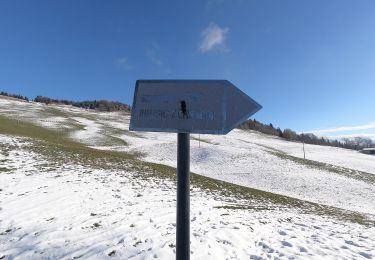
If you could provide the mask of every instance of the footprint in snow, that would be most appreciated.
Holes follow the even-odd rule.
[[[372,255],[364,252],[359,252],[359,256],[360,255],[368,259],[372,259]]]
[[[282,241],[282,245],[288,247],[292,247],[294,246],[290,243],[286,241]]]
[[[362,247],[362,246],[350,240],[345,240],[345,243],[351,245],[358,247]]]
[[[262,242],[258,242],[258,245],[262,247],[262,249],[263,249],[268,253],[274,253],[275,250],[266,244],[267,243]]]

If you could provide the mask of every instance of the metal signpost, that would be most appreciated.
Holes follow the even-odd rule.
[[[176,235],[176,260],[190,260],[190,137],[190,133],[205,134],[226,134],[239,124],[261,109],[260,105],[241,91],[227,80],[138,80],[136,84],[129,130],[134,131],[173,132],[178,134],[177,171],[177,212]]]

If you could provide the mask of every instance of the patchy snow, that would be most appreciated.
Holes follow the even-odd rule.
[[[310,201],[365,213],[375,214],[375,182],[367,181],[363,178],[356,178],[355,173],[339,174],[320,167],[314,167],[278,156],[271,152],[283,153],[303,159],[302,144],[295,142],[289,142],[279,138],[262,134],[252,131],[245,131],[236,129],[224,136],[202,135],[200,145],[198,139],[199,135],[191,135],[191,170],[196,173],[237,184]],[[128,132],[129,117],[128,113],[115,113],[95,112],[68,106],[53,106],[53,108],[65,114],[67,122],[74,122],[81,126],[81,130],[72,128],[71,137],[86,144],[102,149],[138,152],[144,154],[144,160],[168,165],[176,167],[176,134],[156,133]],[[362,171],[375,175],[375,157],[363,154],[350,150],[331,147],[312,145],[305,145],[306,155],[308,159],[350,169]],[[55,115],[47,115],[44,110],[52,108],[42,104],[21,102],[0,99],[0,114],[9,115],[34,122],[57,120]],[[126,141],[127,145],[117,145],[105,146],[103,139],[112,136]],[[62,122],[64,118],[56,117]],[[55,127],[44,124],[45,127]]]
[[[334,173],[317,167],[311,167],[278,157],[269,152],[269,147],[276,149],[280,148],[279,143],[289,143],[295,146],[289,150],[281,150],[293,156],[293,149],[301,144],[281,140],[277,138],[270,138],[261,134],[239,130],[234,130],[226,136],[201,135],[202,140],[199,145],[198,135],[191,135],[195,138],[191,142],[191,170],[196,173],[237,184],[297,198],[309,201],[364,213],[375,214],[375,183],[370,183]],[[118,150],[135,151],[145,154],[145,160],[168,165],[176,167],[176,134],[160,133],[138,133],[142,138],[125,135],[121,136],[129,143],[128,147],[117,148]],[[352,160],[356,163],[366,156],[353,151],[342,149],[323,149],[327,147],[315,146],[315,154],[320,148],[332,158],[341,156]],[[366,161],[369,167],[375,165],[375,161],[371,161],[372,157],[367,155]],[[307,149],[312,149],[313,145],[309,145]],[[271,141],[276,139],[275,146]]]
[[[82,127],[83,125],[83,130],[78,130],[73,132],[71,136],[73,138],[82,142],[91,144],[95,143],[95,139],[100,133],[101,129],[101,125],[92,120],[86,118],[80,117],[72,117],[72,119],[79,123]]]
[[[29,144],[27,140],[0,135],[1,157],[2,166],[12,170],[0,173],[0,258],[7,259],[149,259],[175,259],[175,183],[167,180],[135,178],[132,172],[104,170],[96,170],[67,162],[63,165],[46,166],[47,162],[38,155],[26,149]],[[292,209],[277,208],[268,210],[238,210],[221,207],[229,205],[218,196],[206,193],[196,187],[192,187],[191,196],[191,259],[278,259],[373,259],[375,255],[375,228],[308,214],[302,214]]]

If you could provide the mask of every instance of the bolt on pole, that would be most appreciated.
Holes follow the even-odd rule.
[[[177,209],[176,232],[176,260],[190,260],[190,133],[178,133],[178,140],[177,163]]]

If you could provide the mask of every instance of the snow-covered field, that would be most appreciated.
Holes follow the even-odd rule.
[[[276,149],[278,143],[287,142],[276,139],[276,146],[272,145],[274,138],[255,133],[248,133],[241,130],[234,130],[226,136],[201,136],[205,142],[200,142],[194,139],[191,144],[191,170],[196,173],[237,184],[310,201],[361,212],[375,214],[375,189],[374,182],[369,182],[334,173],[318,167],[313,167],[278,157],[272,153],[272,148]],[[162,133],[141,133],[142,138],[137,137],[121,136],[129,143],[128,147],[117,148],[120,150],[141,152],[145,154],[145,159],[153,162],[160,163],[176,167],[176,135]],[[353,162],[366,159],[369,167],[375,165],[375,158],[370,156],[350,151],[350,156],[354,157]],[[343,149],[325,149],[321,147],[323,154],[336,153],[336,157],[345,156],[348,152]],[[318,148],[313,147],[310,153],[317,153]],[[311,145],[306,148],[309,154]],[[292,143],[294,147],[300,144]],[[267,145],[268,149],[261,145]],[[371,176],[375,181],[375,175]]]
[[[30,145],[25,141],[0,135],[0,143],[5,147],[13,147],[0,157],[3,166],[14,170],[0,175],[1,182],[0,199],[1,203],[0,218],[0,256],[9,259],[71,259],[84,258],[101,259],[105,257],[121,259],[174,259],[175,251],[175,183],[171,181],[162,181],[158,179],[144,180],[134,177],[132,172],[101,170],[96,170],[73,164],[67,164],[41,169],[40,166],[49,163],[23,147]],[[225,208],[226,203],[217,196],[205,193],[201,190],[193,187],[191,197],[192,218],[191,231],[191,259],[245,259],[282,258],[331,258],[356,259],[371,258],[375,255],[374,242],[375,229],[360,225],[307,214],[301,214],[297,211],[281,209],[267,210],[246,210]]]
[[[173,259],[175,247],[175,184],[173,180],[154,177],[141,178],[138,172],[131,168],[97,168],[67,160],[63,162],[51,162],[51,158],[29,148],[38,145],[31,140],[0,133],[0,259],[71,259],[84,258],[101,259],[105,257],[123,259]],[[375,158],[349,150],[309,145],[305,145],[307,158],[322,164],[306,164],[296,159],[303,157],[302,145],[253,132],[235,130],[226,136],[201,135],[200,143],[197,135],[192,135],[191,148],[191,168],[195,173],[262,190],[366,214],[369,219],[375,219]],[[373,225],[366,226],[324,214],[319,215],[302,210],[268,203],[266,208],[262,200],[236,202],[252,207],[241,208],[217,194],[192,185],[191,198],[191,259],[371,259],[375,258],[375,229]],[[61,131],[72,139],[100,149],[142,153],[142,160],[173,166],[176,162],[176,135],[159,133],[133,133],[127,131],[129,115],[124,113],[97,113],[69,107],[50,107],[40,104],[12,101],[0,99],[0,115]]]

